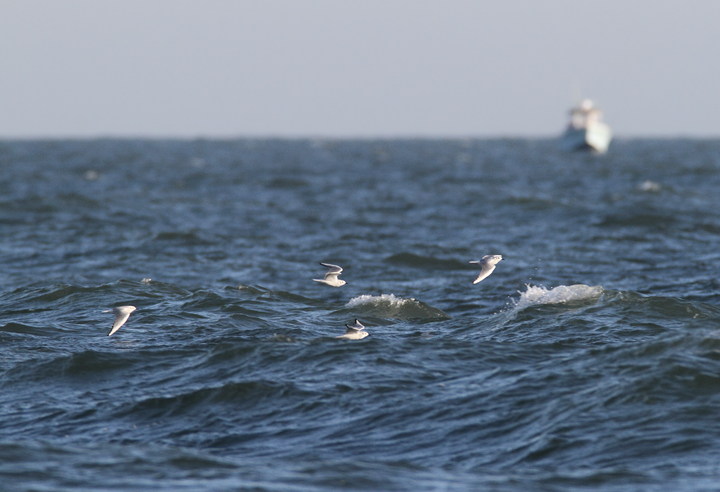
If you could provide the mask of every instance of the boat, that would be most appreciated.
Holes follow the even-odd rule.
[[[612,133],[610,127],[601,121],[603,115],[601,110],[595,106],[592,100],[588,99],[583,99],[579,104],[570,110],[570,121],[564,133],[561,138],[561,147],[567,150],[589,150],[598,153],[603,153],[607,151],[612,137]]]

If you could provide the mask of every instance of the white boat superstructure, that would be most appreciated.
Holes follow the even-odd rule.
[[[561,142],[562,147],[568,150],[593,150],[599,153],[603,153],[607,151],[612,137],[612,133],[609,126],[602,122],[602,111],[594,105],[593,101],[589,99],[584,99],[579,105],[571,109],[570,113],[571,119],[565,132],[562,137]]]

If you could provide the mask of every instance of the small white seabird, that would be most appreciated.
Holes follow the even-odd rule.
[[[346,281],[338,279],[338,275],[339,276],[343,270],[340,266],[335,265],[326,263],[320,263],[321,265],[326,267],[330,269],[325,275],[323,279],[313,279],[314,281],[322,283],[334,287],[339,287],[346,284]]]
[[[345,335],[337,336],[336,338],[357,340],[365,338],[369,335],[364,329],[365,328],[356,318],[354,325],[345,325],[347,329]]]
[[[113,335],[128,319],[131,313],[137,309],[133,306],[120,306],[112,309],[103,311],[105,313],[111,312],[115,315],[115,319],[111,330],[108,334],[108,336]]]
[[[470,261],[469,263],[479,264],[481,267],[481,271],[477,278],[471,283],[476,284],[489,276],[494,270],[497,263],[504,259],[500,255],[485,255],[481,260],[477,261]]]

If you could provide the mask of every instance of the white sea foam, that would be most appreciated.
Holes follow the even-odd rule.
[[[545,304],[555,304],[594,299],[598,298],[602,293],[604,289],[600,286],[590,286],[582,284],[567,286],[562,285],[549,290],[544,287],[527,285],[527,288],[525,292],[518,291],[520,298],[513,301],[517,309],[523,309],[530,306]]]
[[[355,310],[367,315],[389,318],[405,319],[416,318],[450,318],[447,314],[440,310],[426,304],[413,298],[405,298],[397,297],[392,294],[383,294],[379,296],[367,295],[363,295],[353,298],[347,303],[345,307]]]
[[[647,180],[638,185],[638,190],[646,192],[658,192],[662,190],[662,184],[649,180]]]
[[[362,295],[351,299],[345,306],[350,308],[369,304],[372,305],[386,304],[392,307],[400,307],[406,304],[416,302],[416,300],[412,298],[406,299],[397,297],[392,294],[383,294],[379,296],[367,295]]]

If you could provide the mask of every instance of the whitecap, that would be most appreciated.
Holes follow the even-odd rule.
[[[96,170],[89,170],[84,173],[84,178],[88,181],[94,181],[98,179],[99,179],[100,175]]]
[[[638,185],[638,190],[645,192],[658,192],[662,190],[662,184],[649,180],[647,180]]]
[[[527,288],[525,292],[518,291],[520,298],[513,301],[516,309],[523,309],[529,306],[547,304],[555,304],[596,299],[604,292],[602,286],[590,286],[582,284],[577,284],[568,286],[562,285],[549,290],[546,287],[526,285]]]
[[[451,317],[442,311],[413,298],[405,298],[397,297],[393,294],[383,294],[379,296],[367,295],[363,295],[353,298],[347,303],[345,307],[364,314],[386,318],[408,319],[411,318],[447,318]]]
[[[367,295],[362,295],[351,299],[345,306],[350,308],[362,305],[371,304],[375,305],[380,304],[386,304],[390,306],[399,307],[409,302],[415,301],[415,299],[411,298],[406,299],[397,297],[392,294],[383,294],[379,296]]]

